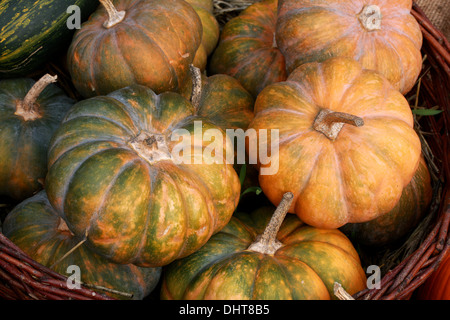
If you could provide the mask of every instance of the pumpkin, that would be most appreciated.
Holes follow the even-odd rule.
[[[447,253],[442,260],[437,268],[425,281],[416,291],[414,297],[419,300],[450,300],[450,278],[449,274],[450,268],[450,255]]]
[[[198,115],[208,119],[225,131],[228,129],[239,129],[246,130],[253,117],[254,98],[241,84],[238,80],[228,75],[222,74],[207,76],[197,67],[191,66],[191,77],[181,91],[181,93],[185,98],[190,100],[196,109]]]
[[[49,169],[46,182],[46,188],[49,200],[76,236],[85,236],[87,245],[99,254],[117,263],[131,263],[145,267],[158,267],[189,254],[201,247],[212,235],[227,224],[238,202],[240,190],[239,179],[231,164],[226,163],[226,148],[230,149],[228,137],[220,132],[220,128],[197,116],[193,105],[178,93],[168,91],[159,95],[143,85],[132,85],[105,96],[95,97],[81,101],[74,105],[53,137],[49,152]],[[219,143],[218,147],[207,139],[208,132]]]
[[[184,0],[189,3],[193,6],[195,7],[199,7],[211,13],[214,13],[214,1],[212,0]]]
[[[190,3],[195,10],[199,17],[202,23],[203,30],[202,35],[202,40],[200,46],[197,51],[194,58],[193,64],[202,70],[205,70],[207,65],[209,55],[213,52],[218,42],[220,34],[219,24],[212,11],[209,10],[208,3],[203,3],[198,1],[190,0],[186,0],[186,2]],[[208,2],[212,3],[211,1]]]
[[[341,229],[353,242],[368,246],[377,246],[377,247],[394,243],[412,231],[426,214],[432,199],[432,190],[430,173],[426,163],[423,157],[421,157],[418,169],[410,182],[403,191],[400,200],[391,211],[373,220],[364,223],[348,224],[344,225]]]
[[[335,299],[333,291],[335,282],[340,283],[351,295],[365,288],[366,276],[361,266],[358,254],[346,236],[338,230],[323,230],[306,225],[293,215],[285,216],[293,195],[288,192],[283,201],[274,212],[273,207],[263,207],[251,213],[235,213],[227,226],[209,240],[200,250],[185,258],[175,261],[164,268],[161,289],[161,299],[190,300],[266,300],[320,300]]]
[[[225,24],[221,33],[218,45],[211,57],[209,65],[209,70],[210,74],[227,74],[234,77],[255,97],[266,86],[272,83],[282,81],[286,79],[286,73],[285,60],[279,49],[275,40],[275,30],[277,15],[277,0],[265,0],[263,1],[254,3],[241,12],[238,16],[230,20]]]
[[[67,9],[72,5],[79,7],[79,23],[85,21],[98,5],[97,1],[87,0],[47,0],[29,1],[3,0],[0,4],[0,78],[11,78],[29,76],[39,70],[62,49],[66,50],[69,45],[73,34],[75,30],[68,28],[67,22],[74,13]]]
[[[320,228],[338,228],[348,223],[358,223],[372,220],[392,210],[399,200],[403,190],[411,180],[418,166],[421,153],[421,143],[413,127],[413,116],[406,98],[397,90],[378,72],[362,68],[358,62],[349,58],[332,58],[321,63],[315,62],[303,64],[290,74],[287,81],[270,85],[263,90],[255,101],[255,116],[249,128],[258,132],[262,129],[278,132],[278,137],[272,141],[265,135],[258,134],[250,138],[249,145],[268,145],[275,150],[270,164],[262,164],[258,161],[260,187],[273,204],[279,203],[284,193],[289,191],[294,193],[294,200],[289,212],[297,214],[304,223]],[[277,171],[273,172],[273,163],[278,164]]]
[[[4,234],[35,261],[54,270],[63,275],[68,276],[69,265],[79,267],[80,282],[121,292],[121,294],[106,293],[116,298],[126,298],[141,299],[148,295],[156,286],[161,276],[161,268],[141,268],[130,264],[122,265],[112,263],[94,253],[82,243],[81,239],[74,236],[67,227],[64,221],[52,207],[48,200],[44,189],[32,197],[27,199],[20,203],[9,213],[5,219],[3,227]]]
[[[37,82],[30,78],[5,79],[0,81],[0,195],[9,197],[16,201],[21,201],[43,188],[43,184],[47,171],[47,154],[52,133],[56,130],[65,114],[75,102],[53,83],[58,78],[46,74]]]
[[[279,48],[286,60],[288,72],[292,72],[297,66],[309,62],[321,62],[332,57],[348,57],[359,61],[365,69],[372,69],[381,73],[403,94],[409,92],[418,78],[422,65],[422,59],[420,50],[422,45],[422,34],[418,23],[410,13],[412,5],[412,0],[401,1],[363,0],[345,0],[341,1],[325,0],[321,1],[297,0],[279,0],[278,9],[278,17],[276,29],[276,40]]]
[[[202,36],[202,24],[199,17],[191,5],[181,0],[169,0],[165,1],[149,0],[130,1],[124,0],[118,0],[113,3],[109,0],[101,0],[102,5],[90,17],[74,35],[72,42],[68,50],[68,67],[74,86],[81,95],[86,98],[98,95],[104,95],[132,84],[139,84],[147,86],[157,93],[179,90],[189,73],[189,67],[201,42]]]

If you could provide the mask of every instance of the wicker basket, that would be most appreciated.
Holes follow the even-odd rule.
[[[413,106],[432,109],[438,106],[444,112],[433,116],[416,116],[416,129],[421,135],[424,154],[432,173],[434,194],[430,211],[422,223],[420,233],[413,233],[411,237],[416,237],[415,246],[409,247],[410,253],[404,256],[394,267],[383,274],[380,289],[367,289],[354,295],[353,299],[366,300],[397,300],[410,298],[415,289],[419,287],[439,265],[445,256],[449,254],[450,238],[448,231],[450,220],[450,196],[448,184],[450,177],[449,157],[450,93],[450,44],[441,32],[437,30],[418,6],[414,4],[412,13],[420,24],[424,39],[422,53],[425,58],[422,73],[414,89],[406,96]],[[32,299],[47,300],[72,299],[77,300],[105,300],[112,299],[104,289],[83,284],[80,289],[68,289],[66,283],[67,277],[58,274],[34,261],[0,232],[0,298],[14,300],[28,300]],[[241,6],[234,8],[229,7],[227,1],[214,1],[218,20],[222,26],[230,18],[255,1],[241,1]],[[59,79],[66,80],[62,85],[71,86],[66,74],[51,64],[52,72],[59,74]],[[217,14],[217,9],[222,9],[226,8]]]

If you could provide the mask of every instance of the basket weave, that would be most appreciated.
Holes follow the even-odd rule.
[[[426,160],[432,170],[434,195],[428,221],[428,228],[411,253],[394,267],[383,275],[380,289],[367,289],[355,294],[353,298],[359,300],[393,300],[408,299],[416,288],[420,286],[440,264],[444,257],[449,254],[450,238],[448,231],[450,220],[450,195],[448,184],[450,179],[449,156],[450,96],[450,44],[441,31],[434,26],[418,6],[414,3],[412,13],[420,25],[424,39],[422,53],[425,58],[422,73],[416,85],[406,97],[414,106],[432,109],[438,106],[443,112],[437,115],[416,117],[416,129],[420,131]],[[68,278],[55,272],[33,260],[0,232],[0,298],[14,300],[58,300],[62,299],[85,300],[107,300],[111,299],[106,292],[83,283],[80,289],[68,289],[66,282]],[[241,5],[234,8],[229,5],[228,1],[220,1],[214,0],[216,17],[222,26],[231,17],[237,14],[247,6],[257,1],[241,1]],[[60,78],[67,79],[67,75],[62,74]]]

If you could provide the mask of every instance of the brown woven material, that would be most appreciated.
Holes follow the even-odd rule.
[[[448,185],[450,179],[449,144],[450,108],[450,44],[440,28],[436,27],[440,20],[443,24],[441,28],[449,28],[448,8],[444,7],[437,11],[447,12],[447,19],[431,15],[435,20],[431,22],[419,5],[414,5],[412,13],[420,24],[424,39],[422,51],[424,58],[424,63],[422,73],[416,85],[407,96],[412,105],[427,109],[439,109],[444,111],[437,115],[416,117],[416,127],[423,139],[424,153],[432,172],[434,195],[426,231],[409,254],[382,276],[380,289],[367,289],[354,295],[354,299],[367,300],[385,299],[389,300],[409,298],[416,288],[420,286],[440,264],[444,257],[449,254],[450,238],[448,231],[450,220],[450,191]],[[106,293],[84,285],[79,289],[68,289],[66,283],[67,277],[58,274],[34,261],[4,236],[0,232],[0,299],[26,300],[31,299],[48,300],[71,299],[75,300],[92,299],[106,300],[110,299]],[[238,9],[229,5],[229,1],[215,0],[215,11],[222,26],[230,16],[227,12],[236,15],[247,6],[257,1],[234,0],[242,4]],[[69,79],[63,70],[57,69],[53,63],[48,67],[57,72],[60,79]],[[443,3],[448,0],[439,1],[419,0],[418,3]],[[427,6],[428,11],[437,7]],[[226,9],[219,13],[218,9]]]

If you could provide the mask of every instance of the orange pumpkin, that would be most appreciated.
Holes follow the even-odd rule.
[[[264,140],[266,135],[258,134],[251,137],[249,145],[269,145],[268,149],[278,146],[278,151],[272,154],[271,163],[263,164],[258,156],[259,182],[264,194],[275,204],[279,202],[285,192],[292,191],[295,197],[289,212],[296,213],[303,222],[319,228],[338,228],[349,222],[363,222],[371,220],[392,210],[400,198],[403,189],[411,180],[418,166],[421,152],[421,143],[413,127],[413,116],[407,100],[377,71],[363,69],[357,61],[347,58],[333,58],[321,63],[308,63],[297,68],[286,81],[270,85],[259,94],[255,103],[255,116],[249,127],[257,130],[266,129],[271,132],[275,128],[279,133],[278,141]],[[271,174],[262,170],[278,162],[278,171]]]
[[[148,87],[157,93],[168,91],[178,91],[189,76],[189,66],[193,61],[202,39],[202,23],[198,15],[192,6],[184,1],[178,0],[167,0],[163,1],[149,0],[128,1],[124,0],[117,0],[113,3],[109,0],[100,0],[101,4],[98,8],[74,35],[67,54],[68,58],[67,63],[69,72],[73,83],[78,92],[85,98],[107,94],[132,84],[140,84]]]
[[[285,56],[288,72],[294,71],[295,67],[307,62],[318,61],[323,61],[331,57],[343,56],[353,58],[359,61],[364,68],[376,70],[383,74],[394,86],[404,94],[412,88],[421,70],[422,60],[420,51],[422,44],[422,35],[418,23],[410,13],[412,5],[412,0],[392,0],[388,1],[380,0],[324,0],[320,1],[300,0],[279,0],[276,35],[276,40],[279,48]]]

